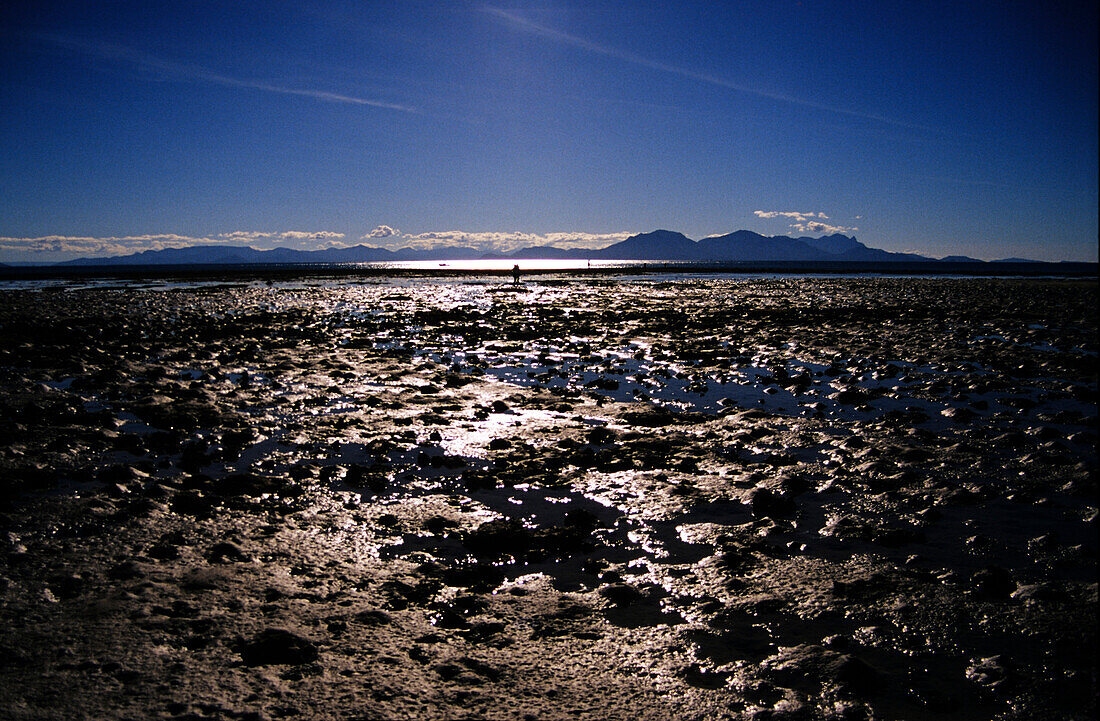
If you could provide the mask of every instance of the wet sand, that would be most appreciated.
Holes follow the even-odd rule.
[[[0,687],[0,716],[13,719],[1084,719],[1096,716],[1097,536],[1097,283],[1093,280],[898,278],[654,279],[539,277],[515,289],[498,279],[411,278],[262,283],[68,285],[0,291]]]

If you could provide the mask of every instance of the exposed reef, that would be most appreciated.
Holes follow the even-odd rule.
[[[1097,540],[1097,285],[1095,281],[895,278],[599,279],[544,277],[514,289],[497,280],[421,279],[286,283],[63,283],[0,292],[0,714],[9,719],[957,719],[1094,718],[1096,714]]]

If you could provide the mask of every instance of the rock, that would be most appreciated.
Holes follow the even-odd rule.
[[[956,423],[967,423],[978,417],[977,413],[967,408],[961,407],[949,407],[941,410],[941,415],[952,420]]]
[[[752,594],[740,600],[736,603],[736,608],[752,616],[773,614],[781,610],[789,605],[788,601],[779,596],[768,593]]]
[[[828,662],[825,667],[826,675],[838,685],[865,693],[873,690],[882,682],[881,674],[859,658],[849,654],[842,654],[837,658]]]
[[[68,574],[59,574],[52,576],[49,580],[49,587],[58,598],[65,599],[72,598],[79,595],[85,586],[85,580],[81,575],[70,573]]]
[[[593,388],[601,390],[613,391],[619,389],[619,382],[618,380],[602,376],[584,384],[584,388]]]
[[[538,562],[551,558],[560,558],[593,549],[594,545],[593,537],[585,528],[574,526],[528,528],[515,519],[497,519],[483,524],[477,528],[462,534],[462,542],[477,558],[500,560],[513,559],[517,561]]]
[[[845,690],[861,693],[872,693],[881,688],[886,679],[883,674],[852,654],[840,653],[812,644],[805,644],[797,646],[781,648],[779,652],[766,662],[780,682],[803,684],[815,677],[821,682],[831,684]]]
[[[437,515],[429,518],[423,523],[423,528],[434,535],[443,535],[449,530],[458,528],[459,524],[453,519]]]
[[[237,544],[228,541],[224,542],[220,542],[212,546],[207,556],[209,561],[214,563],[237,562],[245,562],[251,560],[250,556],[241,549]]]
[[[658,408],[644,411],[631,411],[623,413],[622,417],[629,425],[652,428],[663,427],[676,423],[677,419],[673,414],[664,409]]]
[[[129,487],[120,483],[110,483],[104,487],[104,490],[107,495],[112,498],[122,498],[127,496],[132,491]]]
[[[183,514],[203,518],[209,516],[215,505],[212,500],[196,491],[185,491],[176,495],[173,499],[170,505],[173,511]]]
[[[143,577],[145,573],[138,564],[131,560],[116,564],[107,570],[106,575],[109,579],[123,581]]]
[[[680,674],[689,685],[699,688],[710,689],[718,689],[723,688],[732,674],[724,672],[718,672],[701,666],[697,663],[692,663],[681,669]]]
[[[268,628],[258,634],[249,641],[243,644],[240,650],[241,657],[246,665],[253,666],[275,665],[279,664],[298,665],[313,662],[319,657],[316,646],[306,638],[288,630],[279,628]]]
[[[622,607],[638,603],[644,600],[645,596],[637,589],[625,583],[613,583],[604,586],[599,589],[599,595],[607,600],[615,606]]]
[[[755,488],[749,494],[747,499],[753,516],[757,518],[771,517],[780,518],[790,515],[795,511],[795,504],[793,499],[780,495],[767,488]]]
[[[181,555],[179,548],[174,544],[162,541],[151,545],[145,553],[150,557],[159,560],[173,560],[178,559]]]
[[[1028,605],[1044,602],[1063,601],[1067,599],[1067,595],[1064,591],[1053,584],[1044,582],[1033,584],[1021,585],[1011,592],[1010,598]]]
[[[966,669],[966,678],[987,691],[994,692],[1003,690],[1008,684],[1010,676],[1005,657],[997,655],[976,660]]]
[[[380,610],[371,609],[359,612],[354,617],[355,620],[365,625],[378,627],[379,626],[389,625],[392,621],[392,617],[388,614]]]
[[[879,526],[872,529],[870,533],[870,540],[877,544],[892,548],[896,548],[906,544],[919,543],[925,541],[925,535],[920,529],[908,526]]]
[[[124,486],[130,483],[143,481],[149,477],[148,474],[143,472],[132,466],[119,465],[115,465],[102,469],[97,475],[97,480],[109,486],[116,484]]]
[[[863,389],[855,387],[850,387],[828,396],[842,405],[854,405],[862,403],[873,398],[872,394]]]
[[[971,592],[975,597],[988,600],[1006,600],[1016,589],[1016,584],[1009,572],[1002,568],[993,566],[975,572],[971,579]]]
[[[566,512],[563,519],[563,525],[589,531],[593,530],[601,525],[599,518],[594,513],[582,508],[576,508]]]

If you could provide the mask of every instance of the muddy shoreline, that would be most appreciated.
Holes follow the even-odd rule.
[[[0,715],[14,719],[576,719],[1085,719],[1096,717],[1097,343],[1095,280],[906,278],[532,278],[516,289],[496,279],[414,278],[228,282],[201,285],[0,291],[0,539]]]

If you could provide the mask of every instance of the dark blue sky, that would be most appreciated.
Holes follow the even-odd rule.
[[[771,235],[846,232],[875,247],[943,255],[1089,260],[1097,258],[1097,17],[1093,3],[915,2],[405,2],[259,3],[31,2],[0,11],[0,260],[47,260],[200,242],[305,247],[363,243],[394,246],[464,241],[488,248],[542,242],[598,245],[663,226],[697,237],[745,228]]]

